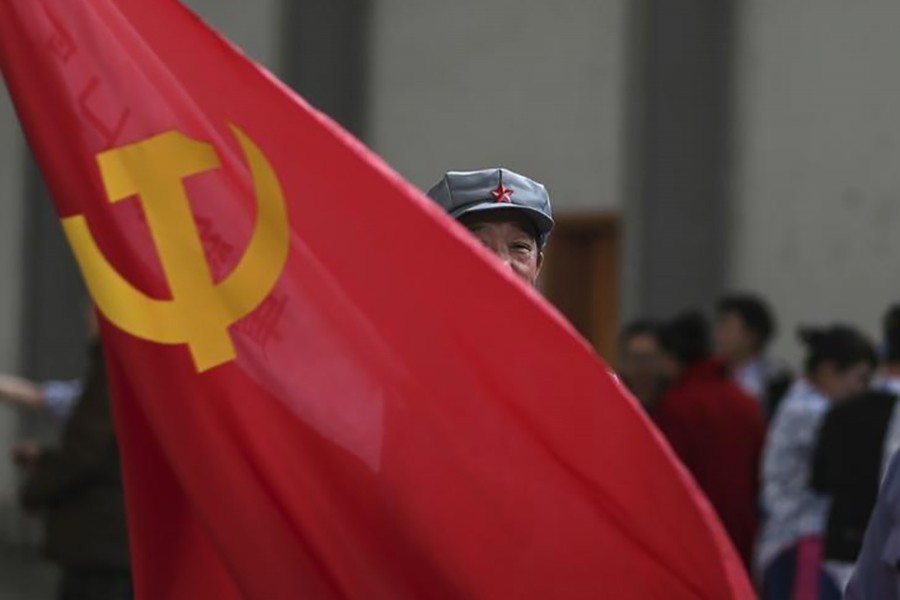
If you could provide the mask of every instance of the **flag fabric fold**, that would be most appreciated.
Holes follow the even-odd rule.
[[[124,470],[137,598],[622,598],[752,598],[741,564],[707,502],[638,408],[582,340],[539,297],[506,274],[463,231],[355,140],[249,60],[174,0],[0,0],[0,67],[102,321]]]

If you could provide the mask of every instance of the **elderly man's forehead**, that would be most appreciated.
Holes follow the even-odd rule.
[[[487,211],[464,214],[459,221],[471,230],[477,230],[483,227],[493,224],[507,224],[518,229],[521,233],[537,240],[539,236],[537,230],[529,218],[518,211],[510,210],[499,210],[495,211]]]

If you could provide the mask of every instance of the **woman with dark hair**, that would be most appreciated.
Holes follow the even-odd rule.
[[[868,390],[832,408],[824,419],[820,428],[813,463],[812,487],[830,498],[830,507],[824,535],[824,557],[829,571],[842,577],[842,583],[849,579],[862,547],[863,537],[875,506],[880,485],[892,457],[900,447],[900,413],[897,409],[900,397],[900,304],[889,309],[883,320],[883,343],[881,371]]]
[[[804,597],[815,598],[841,598],[841,593],[833,578],[822,570],[822,538],[828,506],[827,498],[816,493],[810,485],[813,458],[819,427],[832,404],[864,391],[878,362],[873,346],[862,334],[847,326],[836,325],[831,327],[802,329],[799,337],[806,347],[805,376],[796,382],[775,415],[763,454],[762,481],[762,499],[764,523],[757,550],[757,567],[763,579],[763,599],[770,600]]]

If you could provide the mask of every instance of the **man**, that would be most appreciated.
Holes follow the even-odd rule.
[[[672,383],[660,400],[652,416],[674,450],[710,500],[737,549],[749,568],[757,527],[758,468],[764,437],[764,420],[758,403],[735,384],[722,364],[712,359],[707,322],[699,313],[687,313],[667,322],[660,328],[659,339],[663,354],[664,371]]]
[[[875,505],[881,480],[890,459],[900,447],[900,413],[896,409],[900,392],[900,304],[889,309],[883,321],[884,352],[882,373],[871,389],[832,408],[824,419],[814,457],[812,484],[816,491],[831,498],[832,502],[828,516],[824,542],[824,557],[830,570],[843,588],[861,549],[864,533]]]
[[[529,285],[534,287],[543,262],[543,251],[554,224],[548,195],[544,185],[502,167],[469,172],[449,172],[429,190],[428,196],[464,225],[518,277]]]
[[[44,550],[47,557],[62,566],[63,577],[59,596],[61,600],[125,600],[131,597],[130,568],[124,500],[117,444],[114,432],[101,345],[97,340],[92,344],[90,368],[83,392],[63,430],[61,446],[57,449],[44,448],[33,444],[20,444],[13,452],[14,460],[27,471],[27,478],[21,495],[25,509],[42,512],[46,520]]]
[[[766,355],[767,348],[776,331],[776,323],[771,310],[763,298],[750,294],[732,294],[721,299],[716,306],[717,322],[715,333],[716,356],[727,366],[735,380],[744,391],[761,402],[764,411],[769,418],[773,415],[778,403],[789,387],[792,379],[787,369],[772,362]]]
[[[665,386],[664,375],[662,369],[662,356],[658,338],[658,326],[649,320],[638,320],[627,325],[622,331],[619,338],[619,364],[618,373],[625,384],[647,412],[653,411]]]

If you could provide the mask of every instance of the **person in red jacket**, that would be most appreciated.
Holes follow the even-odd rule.
[[[725,365],[711,358],[711,344],[709,326],[700,313],[686,313],[664,324],[658,332],[665,368],[670,384],[653,413],[652,417],[675,451],[707,496],[748,568],[751,562],[758,521],[757,505],[759,462],[765,434],[764,418],[758,402],[742,390],[731,378]]]

